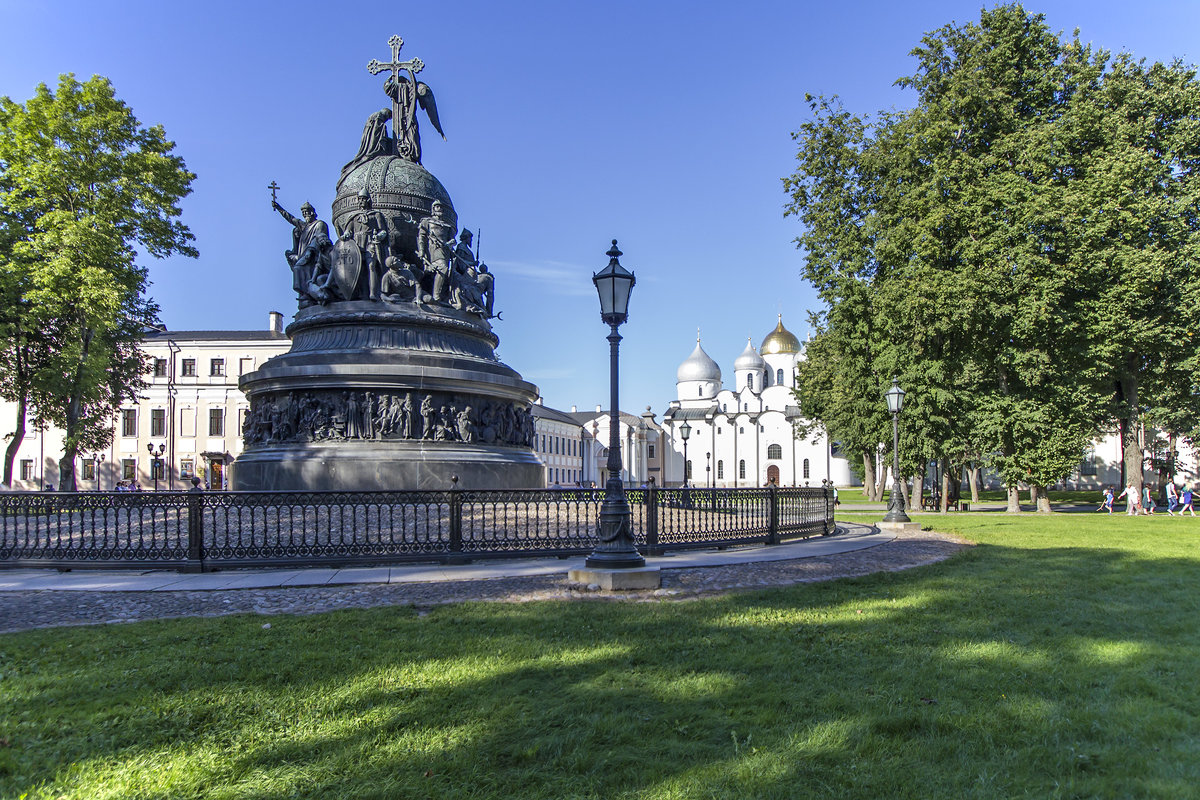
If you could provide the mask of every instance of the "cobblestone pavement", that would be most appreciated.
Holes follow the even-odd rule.
[[[567,581],[566,574],[433,583],[365,584],[335,586],[171,592],[0,591],[0,633],[47,627],[116,623],[176,617],[208,617],[235,614],[308,614],[340,609],[409,605],[420,610],[439,605],[471,601],[522,602],[537,600],[570,600],[662,602],[906,569],[943,560],[971,545],[964,540],[929,531],[898,535],[894,541],[862,550],[793,560],[695,568],[663,569],[661,589],[623,592],[597,592]]]

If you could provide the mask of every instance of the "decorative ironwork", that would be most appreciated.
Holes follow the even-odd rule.
[[[41,567],[80,568],[170,568],[188,571],[243,567],[371,564],[428,561],[451,563],[483,558],[586,555],[594,551],[604,491],[589,489],[539,490],[452,490],[444,491],[368,492],[291,492],[36,493],[0,495],[0,568]],[[769,543],[834,533],[832,490],[825,488],[770,488],[762,489],[650,489],[628,491],[631,534],[639,547],[652,554],[675,549]]]

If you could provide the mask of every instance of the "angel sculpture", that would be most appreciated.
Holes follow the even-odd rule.
[[[429,86],[423,82],[416,80],[415,75],[409,77],[398,74],[387,77],[384,87],[385,93],[393,100],[395,111],[393,115],[393,128],[395,133],[397,154],[416,163],[421,164],[421,147],[416,111],[418,105],[425,111],[434,129],[445,139],[441,126],[433,93]]]

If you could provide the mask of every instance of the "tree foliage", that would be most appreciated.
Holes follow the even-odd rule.
[[[193,177],[160,126],[143,127],[106,79],[96,75],[82,84],[72,75],[62,75],[55,91],[43,84],[25,105],[0,97],[0,281],[6,302],[0,325],[8,335],[0,361],[5,395],[23,407],[14,438],[23,435],[24,411],[65,429],[66,439],[59,477],[61,489],[74,489],[74,461],[79,450],[104,447],[110,438],[113,413],[123,400],[136,398],[144,368],[137,344],[146,327],[157,320],[157,306],[146,296],[147,270],[136,261],[139,251],[158,258],[174,253],[195,257],[191,233],[179,220],[179,200],[189,193]],[[14,448],[10,448],[5,474],[9,479]]]
[[[1149,65],[1064,39],[1017,4],[982,11],[978,22],[934,30],[912,51],[918,69],[897,83],[917,93],[913,109],[868,120],[847,114],[834,100],[811,99],[812,118],[795,133],[798,167],[783,183],[791,198],[787,210],[805,225],[796,243],[805,251],[805,274],[826,302],[811,353],[855,354],[806,366],[797,395],[804,408],[835,421],[853,408],[877,417],[890,375],[897,374],[910,395],[904,414],[903,471],[914,475],[932,458],[953,469],[987,460],[1011,488],[1021,481],[1040,488],[1067,477],[1100,427],[1115,417],[1132,431],[1149,408],[1196,409],[1193,384],[1176,366],[1196,359],[1194,254],[1200,237],[1195,157],[1200,151],[1200,128],[1195,117],[1200,88],[1193,70],[1179,63]],[[1141,452],[1127,436],[1127,467],[1140,486]],[[851,381],[861,382],[863,394],[853,402],[832,390]]]

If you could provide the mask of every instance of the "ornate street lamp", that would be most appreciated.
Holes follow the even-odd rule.
[[[892,385],[884,394],[888,409],[893,414],[893,467],[894,481],[887,513],[883,521],[887,522],[906,523],[911,521],[905,512],[906,505],[904,495],[904,487],[900,477],[898,453],[898,416],[903,407],[906,392],[898,386],[898,379],[894,376]]]
[[[621,569],[643,567],[646,560],[638,553],[631,531],[631,513],[621,477],[621,466],[619,424],[619,326],[626,321],[629,300],[636,277],[620,265],[618,259],[622,255],[614,238],[610,251],[606,253],[610,258],[609,264],[598,273],[593,273],[593,281],[598,291],[602,320],[612,328],[607,338],[610,344],[610,435],[605,492],[599,516],[598,534],[599,542],[585,563],[589,569]]]
[[[152,468],[154,483],[154,491],[158,492],[158,482],[161,470],[162,462],[162,456],[165,451],[165,445],[160,443],[156,451],[153,445],[148,443],[146,448],[152,457]]]
[[[706,485],[708,488],[712,488],[711,465],[711,452],[706,452]]]
[[[680,436],[683,443],[684,475],[683,488],[688,488],[689,484],[689,466],[687,456],[687,446],[691,431],[691,427],[685,420],[679,430]]]
[[[96,491],[100,492],[100,465],[105,459],[105,453],[94,452],[92,458],[94,469],[94,475],[96,483]]]

